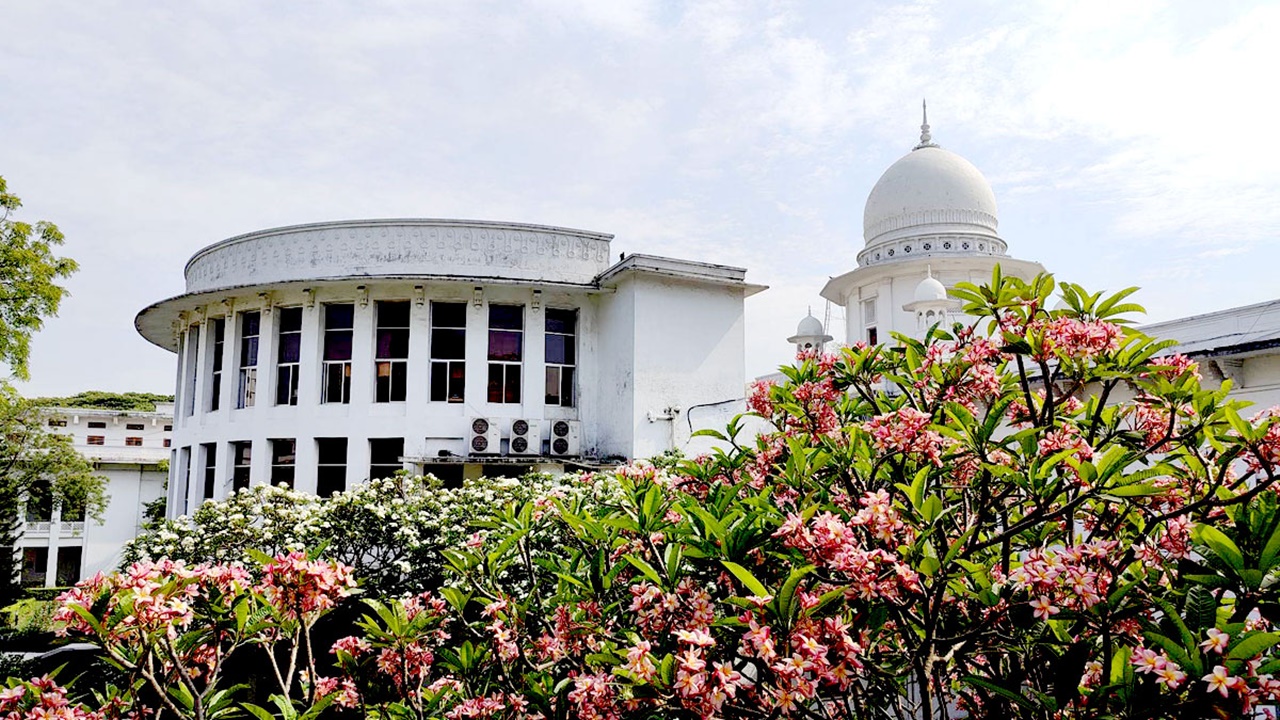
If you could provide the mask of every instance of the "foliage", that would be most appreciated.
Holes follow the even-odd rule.
[[[587,483],[580,477],[531,474],[519,479],[493,478],[465,481],[460,488],[446,488],[436,477],[396,477],[373,480],[325,499],[283,487],[257,486],[236,493],[224,501],[206,501],[192,515],[152,525],[125,549],[125,562],[165,557],[184,560],[190,563],[248,561],[251,551],[273,553],[304,548],[322,548],[323,556],[354,567],[367,590],[387,596],[437,587],[442,583],[443,550],[463,545],[473,533],[485,534],[486,530],[470,527],[471,521],[509,503],[555,497],[590,497],[598,502],[606,500],[617,486],[606,481]],[[549,526],[536,543],[547,549],[559,542]]]
[[[24,502],[50,505],[58,501],[65,508],[84,508],[90,516],[99,517],[106,504],[103,479],[95,474],[93,466],[76,451],[69,436],[48,431],[36,405],[22,398],[9,384],[0,382],[0,518],[0,546],[13,547],[21,527],[19,509]],[[12,600],[16,591],[14,559],[10,553],[0,553],[0,601]]]
[[[123,411],[155,412],[157,403],[171,403],[175,400],[173,395],[139,392],[130,392],[120,393],[104,391],[84,391],[71,396],[59,397],[43,397],[33,398],[32,402],[42,407],[87,408]]]
[[[133,564],[123,572],[96,576],[64,594],[55,618],[67,632],[85,636],[100,646],[108,661],[128,678],[124,689],[111,692],[119,706],[136,710],[141,697],[150,697],[174,717],[210,720],[240,716],[245,711],[259,717],[272,717],[265,709],[245,702],[245,685],[227,686],[221,680],[237,653],[258,646],[266,657],[277,688],[269,700],[287,717],[313,717],[332,702],[307,679],[317,677],[310,636],[314,624],[354,589],[349,567],[306,557],[301,551],[262,558],[256,564],[257,582],[243,565],[187,565],[166,560]]]
[[[405,597],[371,596],[353,634],[329,648],[340,672],[280,694],[279,717],[294,717],[312,701],[378,718],[508,719],[737,718],[1236,718],[1269,716],[1280,699],[1280,582],[1280,408],[1245,417],[1223,388],[1202,388],[1196,364],[1125,324],[1128,290],[1105,297],[1042,276],[1029,283],[997,273],[988,287],[959,287],[971,324],[882,347],[854,346],[834,355],[802,355],[781,384],[754,387],[748,406],[774,429],[748,438],[735,419],[712,455],[661,466],[640,463],[551,492],[491,494],[485,502],[459,503],[475,520],[458,515],[415,538],[444,537],[445,581],[436,593]],[[274,544],[313,537],[273,518],[250,527]],[[249,545],[245,528],[210,546],[232,555]],[[402,520],[371,499],[362,508],[401,531]],[[94,609],[135,596],[95,592]],[[425,480],[401,498],[408,505],[434,486]],[[1047,310],[1056,288],[1066,307]]]
[[[19,634],[50,632],[54,629],[52,622],[52,616],[57,606],[53,600],[44,600],[32,597],[25,597],[14,602],[0,610],[5,616],[4,623],[7,629]]]
[[[1279,632],[1280,521],[1274,484],[1280,460],[1280,424],[1272,411],[1246,420],[1224,389],[1202,389],[1194,361],[1156,355],[1166,346],[1124,325],[1129,290],[1106,297],[1063,284],[1064,310],[1046,309],[1055,285],[1046,275],[1028,284],[997,273],[990,286],[959,289],[974,324],[888,348],[857,346],[834,356],[804,356],[782,384],[753,391],[750,406],[777,429],[753,439],[723,434],[726,449],[668,471],[642,464],[619,472],[624,495],[612,506],[557,502],[549,513],[532,500],[496,511],[485,540],[447,551],[453,581],[440,593],[450,608],[417,629],[418,688],[416,709],[429,717],[668,718],[718,717],[931,718],[947,716],[1045,718],[1258,717],[1280,697]],[[358,643],[401,643],[406,618],[375,606]],[[566,529],[568,542],[534,557],[526,540],[545,523]],[[369,663],[353,653],[342,661],[357,695],[368,681]],[[512,587],[511,567],[523,567],[532,587]],[[396,682],[395,668],[378,667],[385,680]]]
[[[43,328],[44,317],[55,316],[67,290],[57,283],[77,271],[75,260],[54,256],[54,249],[63,243],[64,237],[54,224],[42,221],[32,224],[16,220],[11,217],[21,206],[21,199],[8,192],[5,180],[0,176],[0,287],[4,288],[0,296],[0,362],[7,364],[14,375],[21,379],[27,379],[31,335]]]

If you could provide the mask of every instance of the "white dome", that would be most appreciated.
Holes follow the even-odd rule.
[[[911,237],[940,234],[974,234],[997,239],[997,210],[995,197],[990,185],[980,171],[963,157],[936,146],[924,145],[905,155],[886,170],[869,195],[864,211],[864,238],[868,245]]]
[[[932,301],[941,301],[947,299],[947,292],[944,285],[934,277],[928,276],[915,287],[914,298],[915,302]]]
[[[797,328],[796,335],[801,337],[810,336],[823,336],[825,333],[821,322],[810,314],[800,321]]]

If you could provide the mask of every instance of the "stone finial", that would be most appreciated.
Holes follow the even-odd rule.
[[[922,119],[920,143],[912,149],[919,149],[927,147],[939,147],[936,143],[932,142],[932,138],[930,130],[930,126],[927,119],[927,100],[922,100]]]

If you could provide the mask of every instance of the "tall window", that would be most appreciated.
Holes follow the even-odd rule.
[[[198,376],[199,336],[200,328],[198,324],[194,324],[189,328],[186,342],[184,348],[186,352],[184,374],[187,379],[186,385],[182,389],[182,403],[186,416],[193,416],[196,407],[195,390]]]
[[[523,357],[523,305],[490,305],[488,358],[489,362],[488,393],[488,403],[519,403],[521,399],[521,365]]]
[[[374,479],[390,477],[402,468],[401,458],[403,454],[404,442],[403,438],[374,438],[369,440],[370,456],[369,478]]]
[[[406,301],[379,301],[376,305],[376,346],[375,369],[376,375],[375,402],[399,402],[406,400],[407,373],[410,327],[410,304]]]
[[[278,314],[279,321],[277,360],[276,393],[276,405],[296,405],[298,400],[299,370],[301,343],[302,307],[279,309]]]
[[[292,439],[272,439],[271,444],[271,462],[270,481],[273,486],[283,484],[290,488],[294,487],[296,463],[296,441]]]
[[[20,580],[22,587],[41,587],[45,585],[46,581],[48,557],[48,546],[43,547],[24,547],[23,552],[23,563]]]
[[[430,399],[434,402],[464,402],[465,369],[466,303],[455,303],[433,302],[431,306],[431,348]]]
[[[214,498],[216,483],[216,453],[217,443],[206,443],[201,446],[203,450],[203,490],[202,497],[206,500]]]
[[[354,304],[332,304],[325,306],[322,373],[323,383],[321,401],[325,403],[350,403],[351,365],[353,338]]]
[[[258,311],[241,313],[241,333],[239,385],[237,408],[253,407],[255,401],[258,351],[259,347],[260,323],[261,316]]]
[[[866,340],[869,345],[874,345],[878,344],[878,334],[876,326],[877,318],[877,307],[876,298],[871,298],[862,302],[863,325],[866,329]]]
[[[316,494],[321,497],[328,497],[335,493],[344,491],[346,484],[346,473],[348,440],[344,436],[335,438],[316,438],[317,448],[317,473]]]
[[[83,548],[79,546],[64,546],[58,548],[56,559],[56,582],[58,586],[70,586],[76,584],[80,579],[83,552]]]
[[[574,406],[574,381],[576,361],[576,331],[577,311],[547,308],[546,313],[545,342],[546,381],[545,400],[546,405],[570,407]]]
[[[223,363],[225,340],[225,318],[213,319],[213,350],[210,397],[209,402],[210,411],[217,411],[220,407],[223,370]]]
[[[252,443],[248,441],[232,442],[232,457],[233,461],[232,476],[232,491],[248,488],[250,484],[251,458]]]

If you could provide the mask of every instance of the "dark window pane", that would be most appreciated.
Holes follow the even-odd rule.
[[[434,402],[441,402],[447,400],[448,370],[448,363],[442,362],[431,362],[430,381],[430,400]]]
[[[489,327],[494,329],[521,330],[523,326],[523,306],[515,305],[490,305],[490,320]]]
[[[523,334],[519,332],[491,330],[489,334],[489,360],[518,361],[522,360],[522,342]]]
[[[561,405],[568,407],[573,407],[575,402],[574,383],[574,367],[566,367],[561,369]]]
[[[352,355],[352,331],[335,331],[326,333],[325,337],[324,360],[350,360]]]
[[[431,357],[435,359],[465,359],[465,330],[445,329],[434,329],[431,336],[432,345],[431,352]]]
[[[287,464],[294,464],[296,455],[296,444],[294,439],[277,439],[271,441],[272,445],[272,465]]]
[[[546,309],[546,332],[551,333],[574,334],[576,323],[576,311],[572,310],[554,309]]]
[[[404,359],[408,357],[409,339],[409,331],[405,329],[397,329],[393,330],[378,330],[377,339],[376,358]]]
[[[322,465],[329,465],[338,464],[345,465],[347,456],[347,438],[317,438],[317,445],[318,463]]]
[[[449,377],[448,398],[449,402],[462,402],[464,399],[465,389],[465,364],[462,362],[451,362],[449,365]]]
[[[546,368],[545,391],[545,404],[552,405],[560,405],[559,395],[560,391],[560,368],[552,367]]]
[[[517,365],[506,365],[506,382],[505,403],[519,403],[521,399],[521,391],[520,382],[521,368]]]
[[[432,317],[431,322],[433,327],[466,328],[466,303],[432,303]]]
[[[544,337],[546,341],[545,362],[555,364],[564,364],[567,362],[566,357],[566,337],[562,335],[555,335],[549,334]]]
[[[289,332],[300,332],[302,323],[302,309],[300,307],[279,309],[280,332],[284,333]]]
[[[271,467],[271,476],[270,481],[271,485],[284,485],[290,488],[294,488],[295,474],[296,469],[294,465],[281,465]]]
[[[241,367],[255,366],[257,361],[259,339],[256,337],[245,337],[242,343],[241,350]]]
[[[502,402],[503,394],[503,389],[504,365],[498,364],[489,364],[488,390],[487,394],[489,403],[498,403]]]
[[[378,327],[388,328],[395,327],[409,327],[410,305],[408,301],[380,301],[377,305],[377,321]]]
[[[257,312],[247,312],[242,314],[242,336],[255,336],[259,334],[260,322],[260,314]]]
[[[290,363],[299,362],[300,356],[301,336],[298,334],[282,334],[279,339],[278,362],[285,363]]]
[[[328,497],[333,494],[344,491],[346,482],[346,468],[344,464],[335,466],[320,466],[317,470],[317,495],[321,497]]]
[[[353,328],[354,306],[349,304],[325,305],[325,329],[348,329]]]

